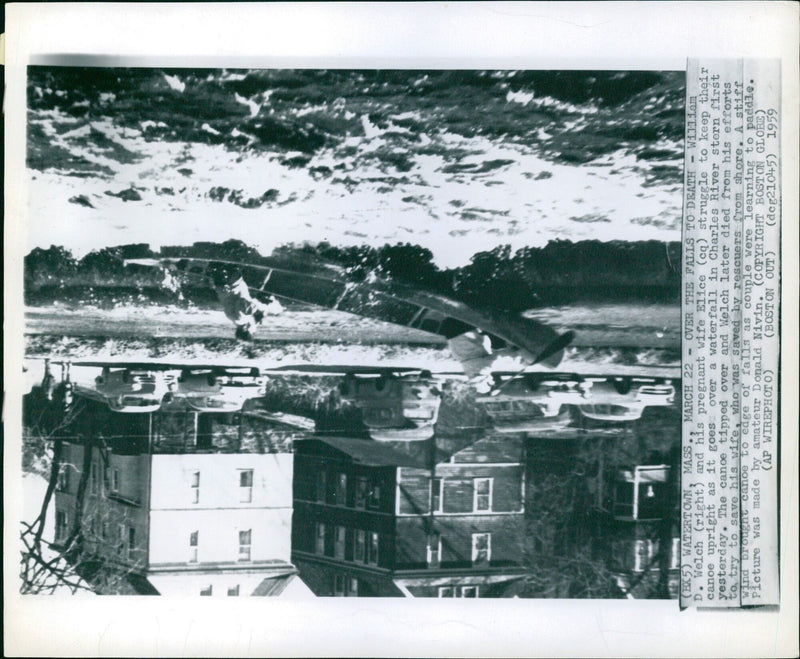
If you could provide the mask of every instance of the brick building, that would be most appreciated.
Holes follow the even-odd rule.
[[[522,575],[522,538],[524,470],[522,441],[506,437],[488,437],[450,452],[434,445],[435,439],[425,442],[395,443],[346,438],[316,437],[298,441],[295,447],[292,558],[305,582],[319,596],[491,597],[512,596]]]

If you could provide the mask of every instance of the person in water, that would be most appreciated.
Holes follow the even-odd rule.
[[[448,340],[448,345],[452,354],[459,360],[465,373],[476,388],[479,393],[487,393],[493,386],[494,381],[492,373],[496,366],[497,360],[503,357],[519,358],[518,349],[513,346],[493,347],[491,337],[478,329],[463,333]]]
[[[223,310],[227,318],[234,322],[236,329],[235,335],[237,339],[246,340],[252,340],[254,332],[267,315],[275,315],[284,311],[282,306],[275,298],[269,297],[267,304],[250,296],[249,289],[240,272],[226,279],[231,283],[224,283],[225,277],[215,277],[214,288],[218,298],[223,306]]]

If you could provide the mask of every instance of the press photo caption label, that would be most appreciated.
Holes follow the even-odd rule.
[[[778,418],[780,243],[780,69],[777,60],[689,60],[687,72],[686,141],[683,240],[682,351],[683,373],[682,417],[681,606],[730,607],[777,604],[779,600],[778,513]]]

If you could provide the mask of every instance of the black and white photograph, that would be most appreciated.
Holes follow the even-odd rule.
[[[32,218],[25,264],[26,366],[32,387],[24,399],[25,547],[21,572],[23,592],[209,596],[519,598],[676,598],[679,578],[678,488],[680,357],[680,238],[685,73],[676,71],[384,70],[236,70],[31,66],[28,70],[27,160]]]
[[[797,543],[794,432],[784,430],[796,354],[778,348],[796,299],[794,251],[774,252],[797,228],[779,223],[797,207],[796,195],[781,197],[796,173],[787,95],[797,88],[783,33],[767,48],[756,47],[780,12],[745,12],[751,2],[728,14],[698,2],[696,18],[679,3],[649,11],[640,3],[343,3],[174,4],[45,5],[12,8],[8,35],[4,362],[5,504],[6,652],[91,656],[789,656],[798,598],[790,583]],[[731,43],[699,37],[712,18]],[[44,618],[58,620],[51,635],[40,634]]]

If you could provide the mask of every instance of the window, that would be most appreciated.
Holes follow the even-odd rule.
[[[344,597],[346,593],[345,591],[346,585],[346,579],[345,575],[337,574],[334,577],[334,596],[339,597]]]
[[[370,509],[376,509],[380,508],[381,498],[381,489],[379,484],[373,484],[369,492],[367,503],[367,507]]]
[[[214,586],[210,585],[200,591],[200,596],[211,596],[213,592],[213,587]]]
[[[109,533],[108,522],[104,521],[102,522],[101,531],[101,537],[104,539],[108,539]]]
[[[135,547],[135,528],[131,526],[132,527],[128,527],[128,544],[127,548],[128,556],[129,557],[133,554]]]
[[[436,568],[440,566],[442,546],[440,534],[436,533],[428,536],[427,543],[427,561],[428,567]]]
[[[90,466],[90,470],[91,492],[94,495],[98,495],[100,492],[100,476],[99,465],[93,461]]]
[[[670,569],[680,569],[680,537],[673,537],[672,540],[671,546],[670,565]]]
[[[248,470],[239,470],[239,502],[248,503],[252,502],[253,476],[253,469]]]
[[[438,590],[438,598],[477,598],[479,594],[479,586],[440,586]]]
[[[247,530],[245,531],[239,531],[239,561],[251,561],[251,530]]]
[[[335,574],[333,581],[333,595],[339,597],[358,596],[358,580],[354,578],[350,578],[343,574]]]
[[[117,543],[117,553],[119,556],[123,556],[127,547],[126,542],[125,524],[120,523],[118,526]]]
[[[192,471],[190,477],[191,495],[190,499],[192,503],[199,503],[200,493],[200,471]]]
[[[492,507],[492,499],[493,479],[489,478],[477,478],[473,480],[474,488],[474,511],[490,511]]]
[[[315,490],[315,495],[316,501],[324,503],[326,501],[327,483],[326,472],[323,470],[319,470],[316,475]]]
[[[343,506],[347,505],[347,500],[346,496],[347,492],[347,475],[343,473],[338,474],[335,482],[334,497],[334,504]]]
[[[443,479],[439,478],[433,478],[430,483],[430,510],[433,512],[442,512],[442,507]]]
[[[365,509],[368,493],[368,486],[367,479],[363,477],[359,477],[356,481],[355,496],[355,507],[361,509]]]
[[[379,536],[377,532],[368,532],[367,537],[365,563],[372,565],[378,565]]]
[[[641,539],[635,541],[634,556],[634,565],[633,570],[637,572],[643,571],[649,568],[654,554],[654,548],[653,541],[649,539]]]
[[[354,546],[354,560],[358,562],[366,562],[366,532],[360,529],[355,531]]]
[[[227,593],[228,596],[239,596],[239,585],[237,584],[236,586],[228,588]]]
[[[477,564],[490,562],[491,556],[491,534],[487,533],[476,533],[472,535],[472,562]]]
[[[59,470],[57,482],[57,489],[60,491],[65,491],[69,489],[69,465],[65,464],[61,464],[59,467]]]
[[[636,501],[636,517],[639,519],[658,519],[663,518],[665,511],[664,505],[665,501],[665,483],[639,483]]]
[[[315,525],[315,553],[321,555],[325,555],[325,537],[326,533],[325,524],[321,522],[317,522]]]
[[[111,491],[115,493],[119,492],[120,488],[121,478],[119,469],[115,468],[111,470]]]
[[[198,555],[199,535],[199,531],[193,531],[190,533],[189,544],[189,562],[194,563],[198,562]]]
[[[338,559],[344,560],[345,556],[345,547],[346,531],[345,527],[340,526],[336,526],[334,536],[334,557]]]
[[[61,541],[66,539],[67,535],[67,530],[68,522],[67,513],[63,511],[56,511],[56,524],[55,537],[56,541]]]

